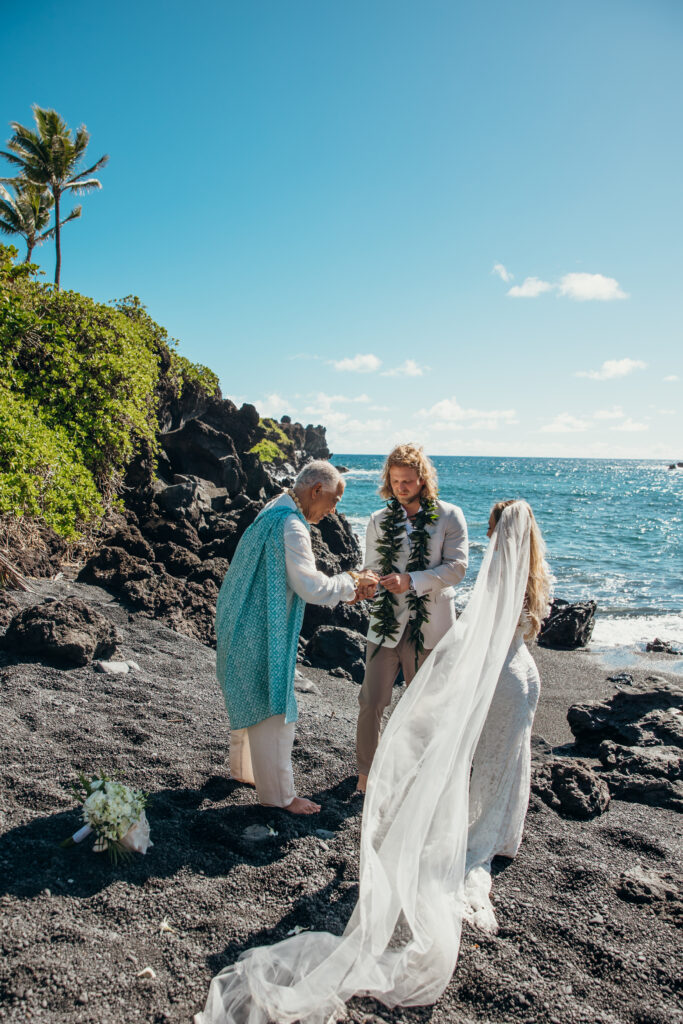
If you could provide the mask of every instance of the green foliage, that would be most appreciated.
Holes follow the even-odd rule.
[[[262,435],[261,439],[250,449],[251,453],[256,453],[262,463],[286,462],[294,456],[294,444],[287,436],[275,420],[268,418],[261,418],[259,422],[259,431]]]
[[[99,494],[92,475],[84,465],[73,443],[64,429],[47,427],[35,407],[26,399],[11,392],[5,384],[0,383],[0,516],[8,516],[40,518],[57,532],[68,538],[75,538],[84,524],[101,515],[103,510]]]
[[[175,351],[171,349],[171,367],[169,373],[176,380],[178,388],[177,392],[178,398],[189,385],[193,385],[212,397],[217,395],[219,391],[219,378],[214,372],[204,365],[192,362],[180,355]]]
[[[142,438],[154,443],[156,427],[156,408],[153,397],[158,375],[158,356],[151,337],[121,312],[73,292],[61,292],[27,281],[18,295],[10,292],[6,308],[0,307],[0,361],[11,385],[39,408],[42,421],[48,426],[67,430],[71,441],[106,498],[115,490],[124,469]],[[0,283],[0,298],[5,291]]]
[[[29,264],[16,265],[16,248],[0,246],[0,489],[0,514],[41,518],[63,536],[72,537],[116,502],[116,493],[129,462],[140,449],[156,452],[158,387],[161,368],[178,394],[190,383],[214,395],[218,390],[218,379],[209,369],[192,363],[170,348],[167,332],[149,316],[139,299],[131,296],[110,307],[74,292],[59,292],[32,279],[36,268]]]

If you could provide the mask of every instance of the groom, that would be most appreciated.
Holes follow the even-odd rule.
[[[460,507],[438,500],[436,469],[421,448],[414,444],[397,445],[388,456],[382,472],[380,495],[389,501],[387,506],[372,514],[367,530],[365,566],[379,575],[380,593],[372,605],[367,647],[365,678],[358,697],[360,706],[357,728],[358,791],[364,794],[370,769],[379,738],[383,714],[391,700],[393,685],[401,668],[407,686],[411,682],[418,668],[455,621],[452,587],[463,579],[468,563],[468,540],[466,523]]]
[[[320,805],[296,795],[290,758],[298,712],[293,688],[298,640],[306,602],[329,606],[373,596],[377,578],[372,572],[348,572],[329,577],[316,569],[309,528],[334,510],[344,491],[344,480],[330,463],[316,460],[303,467],[292,488],[269,503],[242,536],[219,593],[216,610],[217,678],[222,688],[231,725],[230,768],[232,778],[255,785],[260,802],[299,814],[318,813]]]

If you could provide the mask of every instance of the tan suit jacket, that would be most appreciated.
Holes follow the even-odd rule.
[[[454,586],[464,578],[468,562],[468,539],[466,523],[461,508],[442,501],[437,501],[439,515],[436,522],[428,525],[427,530],[430,535],[428,569],[411,572],[417,596],[428,595],[428,620],[423,627],[425,649],[432,650],[455,621]],[[372,514],[367,530],[365,567],[381,573],[377,544],[381,539],[379,527],[387,511],[386,507]],[[398,629],[393,639],[384,640],[384,646],[393,647],[399,642],[409,618],[408,594],[396,595],[397,603],[395,607]],[[403,544],[395,565],[400,573],[405,573],[410,553],[410,538],[404,533]],[[382,638],[375,634],[371,622],[367,640],[379,644]]]

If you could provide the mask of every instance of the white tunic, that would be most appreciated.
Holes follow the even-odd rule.
[[[310,532],[298,516],[289,516],[286,520],[284,530],[284,539],[288,589],[288,604],[291,600],[293,592],[308,603],[332,607],[343,601],[351,601],[355,595],[355,584],[351,576],[346,572],[332,576],[328,576],[317,569],[311,543]],[[296,511],[296,506],[292,498],[284,492],[274,499],[267,507],[284,505]]]

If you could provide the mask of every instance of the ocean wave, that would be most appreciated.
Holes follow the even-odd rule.
[[[345,480],[351,478],[373,478],[378,479],[382,470],[378,469],[366,469],[349,467],[343,477]]]
[[[634,647],[638,649],[644,649],[646,643],[656,637],[677,644],[683,644],[683,615],[667,613],[658,615],[625,616],[621,615],[596,615],[595,625],[591,642],[591,649],[599,648]]]

